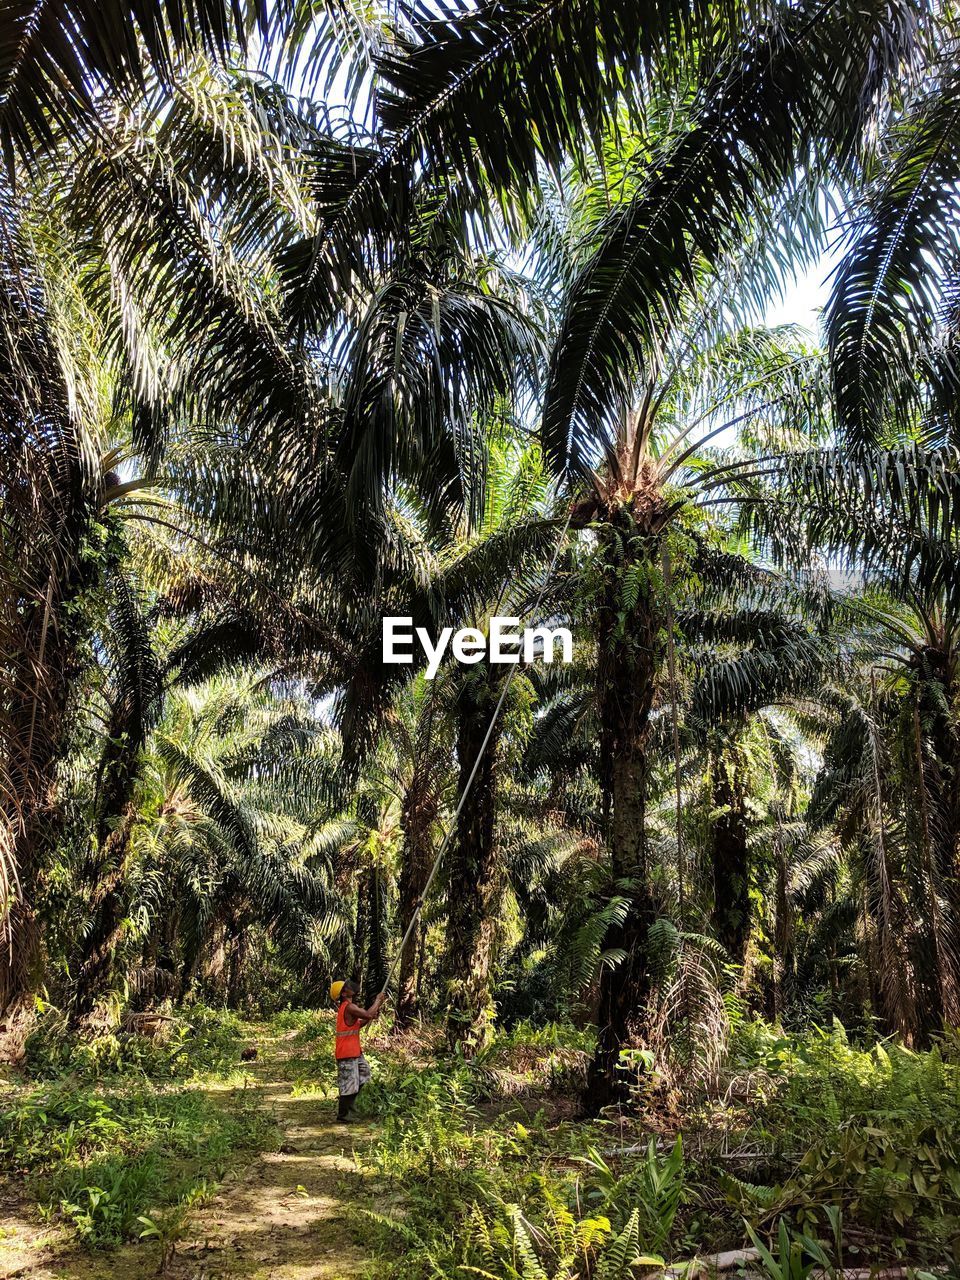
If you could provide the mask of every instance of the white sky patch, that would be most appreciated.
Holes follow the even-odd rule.
[[[828,303],[831,287],[830,276],[838,260],[838,253],[828,250],[819,261],[797,275],[793,284],[786,289],[782,298],[772,300],[765,317],[765,323],[771,327],[786,324],[797,324],[809,329],[814,336],[819,336],[820,314]]]

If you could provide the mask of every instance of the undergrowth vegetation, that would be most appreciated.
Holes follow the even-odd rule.
[[[229,1088],[229,1077],[237,1073],[240,1025],[233,1015],[197,1008],[190,1024],[172,1025],[162,1040],[152,1040],[140,1035],[106,1034],[78,1042],[64,1037],[52,1013],[33,1039],[26,1072],[0,1087],[0,1172],[23,1187],[44,1218],[67,1223],[84,1243],[99,1248],[134,1239],[166,1238],[197,1203],[206,1197],[233,1163],[272,1144],[276,1132],[248,1081],[238,1077]]]
[[[74,1037],[67,1034],[64,1016],[56,1009],[48,1009],[25,1044],[25,1061],[31,1075],[37,1079],[56,1078],[66,1074],[85,1079],[98,1079],[106,1075],[140,1075],[156,1079],[182,1079],[224,1074],[235,1070],[243,1027],[239,1017],[232,1012],[195,1006],[186,1017],[162,1019],[155,1034],[144,1035],[118,1028],[89,1037]]]
[[[889,1044],[856,1047],[839,1027],[787,1035],[757,1020],[737,1027],[717,1088],[683,1094],[665,1087],[654,1066],[639,1085],[638,1110],[589,1121],[575,1115],[556,1065],[583,1051],[584,1035],[555,1028],[524,1038],[524,1028],[500,1040],[475,1062],[387,1054],[361,1105],[381,1126],[361,1165],[360,1188],[385,1180],[403,1196],[397,1212],[381,1212],[379,1188],[366,1207],[390,1275],[402,1280],[434,1280],[469,1273],[504,1280],[567,1280],[588,1276],[609,1280],[724,1250],[754,1248],[753,1266],[778,1279],[892,1261],[948,1276],[960,1261],[960,1070],[955,1042],[920,1054]],[[497,1091],[490,1064],[520,1057],[529,1067],[528,1089]]]
[[[376,1256],[373,1274],[395,1280],[441,1280],[474,1274],[493,1280],[622,1280],[725,1250],[748,1249],[754,1273],[785,1280],[896,1261],[915,1276],[957,1274],[960,1249],[960,1041],[945,1038],[930,1051],[915,1052],[890,1042],[852,1043],[840,1025],[795,1034],[757,1019],[736,1022],[718,1076],[677,1084],[672,1071],[647,1056],[628,1105],[585,1119],[579,1108],[592,1050],[592,1032],[561,1024],[519,1024],[497,1035],[474,1058],[447,1052],[441,1032],[429,1027],[372,1038],[368,1050],[375,1076],[357,1104],[363,1122],[345,1192],[362,1210],[359,1231]],[[44,1216],[64,1223],[90,1248],[176,1239],[190,1213],[232,1166],[277,1141],[258,1091],[236,1074],[244,1027],[234,1016],[197,1007],[188,1026],[170,1027],[159,1041],[135,1035],[105,1035],[80,1042],[38,1031],[25,1070],[11,1079],[0,1109],[0,1165],[11,1180],[19,1177]],[[259,1041],[283,1046],[283,1067],[298,1094],[333,1095],[333,1020],[328,1012],[289,1011],[276,1015]]]

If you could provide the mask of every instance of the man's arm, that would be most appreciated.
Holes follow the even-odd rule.
[[[349,1003],[346,1012],[350,1018],[361,1023],[365,1024],[377,1019],[379,1015],[386,998],[384,993],[379,993],[369,1009],[362,1008],[352,1002]]]

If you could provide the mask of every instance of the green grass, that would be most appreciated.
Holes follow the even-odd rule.
[[[630,1118],[582,1120],[574,1107],[591,1044],[590,1035],[561,1025],[516,1027],[470,1061],[429,1049],[430,1033],[369,1051],[375,1080],[361,1095],[358,1111],[377,1126],[343,1192],[364,1211],[364,1244],[376,1254],[376,1275],[387,1280],[426,1280],[474,1274],[498,1280],[627,1280],[637,1256],[675,1261],[759,1242],[763,1275],[800,1280],[813,1268],[904,1262],[938,1276],[960,1263],[960,1069],[957,1042],[920,1054],[889,1044],[853,1046],[839,1028],[788,1034],[763,1022],[738,1023],[717,1091],[686,1096],[670,1091],[653,1066]],[[229,1088],[243,1027],[201,1010],[192,1020],[196,1041],[178,1033],[167,1044],[71,1043],[49,1032],[32,1059],[40,1078],[20,1078],[0,1105],[0,1165],[8,1174],[24,1175],[37,1203],[95,1249],[139,1237],[173,1240],[188,1210],[214,1187],[234,1161],[277,1140],[254,1088]],[[328,1091],[334,1083],[332,1021],[328,1013],[288,1012],[275,1017],[269,1032],[284,1039],[285,1068],[301,1091]],[[93,1064],[111,1067],[98,1081]]]
[[[523,1028],[500,1038],[474,1063],[386,1057],[362,1098],[363,1109],[380,1120],[379,1136],[367,1153],[356,1193],[385,1179],[401,1201],[401,1213],[382,1214],[372,1196],[366,1202],[384,1277],[413,1280],[472,1274],[499,1280],[635,1277],[628,1253],[673,1261],[759,1242],[769,1255],[758,1264],[766,1275],[804,1277],[814,1265],[828,1268],[905,1260],[933,1274],[949,1274],[960,1258],[960,1073],[953,1044],[924,1054],[885,1044],[858,1049],[837,1029],[788,1036],[759,1022],[737,1028],[719,1094],[679,1099],[652,1085],[643,1091],[637,1115],[622,1129],[608,1120],[581,1121],[552,1105],[573,1076],[556,1076],[554,1058],[584,1051],[582,1034],[555,1029],[544,1035]],[[496,1068],[525,1086],[491,1104]]]
[[[130,1239],[164,1233],[163,1223],[204,1197],[237,1159],[274,1144],[275,1129],[260,1107],[255,1087],[224,1088],[224,1081],[236,1072],[241,1027],[235,1017],[199,1008],[163,1042],[112,1035],[73,1042],[47,1023],[33,1039],[28,1057],[28,1076],[13,1081],[7,1095],[0,1095],[0,1172],[25,1179],[25,1185],[43,1214],[68,1224],[81,1240],[93,1247],[111,1246]]]
[[[222,1177],[236,1152],[259,1150],[272,1136],[252,1091],[237,1090],[223,1096],[223,1105],[193,1087],[166,1090],[126,1085],[101,1089],[69,1081],[27,1090],[0,1112],[0,1161],[7,1171],[27,1173],[29,1190],[46,1213],[62,1215],[81,1238],[95,1245],[115,1244],[139,1235],[143,1227],[138,1218],[195,1197]]]

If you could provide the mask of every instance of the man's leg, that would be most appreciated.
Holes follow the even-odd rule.
[[[337,1118],[338,1122],[345,1122],[348,1118],[359,1089],[358,1059],[340,1059],[337,1063],[339,1101]]]
[[[337,1118],[338,1122],[345,1122],[348,1118],[351,1111],[357,1095],[355,1094],[341,1094],[339,1098],[338,1111]]]

